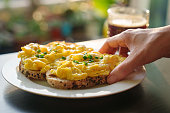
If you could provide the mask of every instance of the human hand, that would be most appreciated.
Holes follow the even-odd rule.
[[[166,26],[166,27],[150,29],[143,29],[129,30],[122,32],[122,33],[112,37],[108,38],[104,44],[100,49],[99,52],[104,53],[114,54],[119,47],[128,48],[128,49],[125,49],[126,51],[119,51],[121,55],[126,55],[127,51],[129,49],[130,51],[130,55],[119,65],[113,70],[111,72],[107,79],[107,82],[110,84],[119,81],[123,79],[136,68],[143,65],[154,61],[162,57],[170,57],[170,26]]]

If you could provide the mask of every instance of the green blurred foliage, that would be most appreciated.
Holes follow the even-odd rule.
[[[94,0],[92,1],[94,6],[96,9],[97,10],[98,10],[101,16],[106,17],[107,17],[107,10],[111,5],[115,3],[115,0]]]
[[[26,36],[30,37],[34,36],[37,37],[44,36],[46,33],[40,29],[40,27],[39,23],[32,19],[28,19],[26,18],[22,15],[13,15],[8,22],[7,25],[8,30],[13,31],[15,34],[17,39],[18,38],[20,39]]]

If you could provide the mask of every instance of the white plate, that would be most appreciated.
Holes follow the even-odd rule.
[[[17,87],[25,91],[36,94],[41,95],[53,97],[68,98],[88,98],[104,96],[110,95],[122,92],[132,88],[141,83],[144,78],[146,74],[144,67],[142,67],[138,69],[134,72],[129,75],[126,79],[119,82],[115,83],[111,85],[107,85],[101,86],[96,87],[87,89],[72,90],[68,90],[56,89],[51,87],[45,82],[47,81],[37,81],[35,80],[33,81],[27,78],[21,73],[18,70],[19,59],[15,58],[6,63],[3,67],[2,72],[3,76],[8,82]]]

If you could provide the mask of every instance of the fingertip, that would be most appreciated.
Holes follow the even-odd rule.
[[[125,77],[129,75],[129,73],[131,73],[134,69],[135,68],[132,60],[131,62],[127,57],[125,60],[125,61],[120,64],[114,69],[112,70],[107,78],[107,82],[108,84],[112,84],[119,81],[123,80],[125,78],[127,78]]]
[[[111,54],[115,54],[115,52],[116,52],[118,48],[110,47],[109,43],[108,45],[108,39],[102,46],[99,50],[99,52],[103,54],[104,53]]]
[[[108,49],[108,46],[106,42],[105,42],[101,47],[99,50],[100,53],[105,53],[106,49],[107,47]]]
[[[121,75],[117,74],[117,69],[114,70],[113,69],[107,78],[107,82],[108,84],[112,84],[118,81],[119,81],[119,79]]]
[[[116,82],[116,77],[113,76],[115,75],[109,75],[107,78],[107,82],[108,84],[112,84]]]
[[[103,45],[99,50],[99,52],[103,54],[104,52]]]

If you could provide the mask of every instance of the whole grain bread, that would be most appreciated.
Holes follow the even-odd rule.
[[[21,59],[19,66],[19,71],[25,75],[27,77],[32,79],[41,80],[45,80],[46,78],[46,73],[40,73],[40,71],[31,70],[25,69],[23,63]],[[50,46],[54,43],[61,43],[61,41],[53,41],[55,42],[51,42],[47,44],[46,45],[46,46]],[[73,44],[76,45],[75,43],[68,43],[68,42],[64,44],[69,45]]]
[[[32,79],[41,80],[45,80],[46,78],[46,74],[44,73],[40,73],[40,71],[36,71],[25,69],[23,64],[21,63],[23,62],[20,62],[19,67],[19,71],[22,73],[27,77]]]
[[[107,76],[103,75],[102,76],[88,77],[86,79],[78,80],[66,80],[58,78],[54,75],[50,74],[49,70],[47,73],[40,73],[40,71],[34,71],[25,69],[22,63],[23,62],[20,62],[19,67],[19,71],[25,75],[27,77],[31,79],[41,80],[45,80],[46,79],[49,85],[55,88],[64,89],[78,89],[92,87],[98,85],[104,84],[108,83],[106,81]]]
[[[51,85],[53,87],[61,89],[76,89],[85,88],[92,87],[97,85],[106,84],[107,82],[106,80],[107,76],[103,75],[102,76],[88,77],[86,79],[76,80],[66,80],[58,78],[54,75],[50,74],[50,72],[47,72],[46,75],[46,79],[50,86]]]
[[[76,80],[66,80],[58,78],[54,75],[51,74],[50,71],[48,71],[45,73],[40,73],[40,71],[30,70],[24,68],[24,65],[21,60],[19,66],[19,71],[22,73],[27,77],[31,79],[40,80],[47,80],[48,84],[53,87],[61,89],[76,89],[92,87],[98,85],[105,84],[107,83],[106,79],[108,77],[104,75],[100,76],[88,77],[86,79]],[[45,45],[50,46],[55,42],[52,42]],[[66,43],[66,45],[70,45],[74,43]],[[60,41],[56,41],[55,43],[60,43]]]

